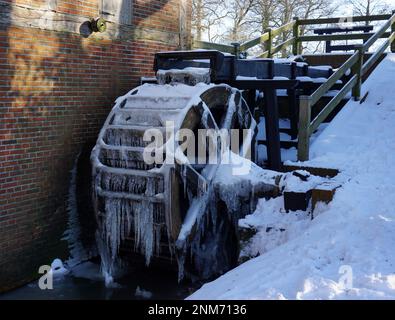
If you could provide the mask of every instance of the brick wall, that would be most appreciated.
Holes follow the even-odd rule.
[[[173,50],[179,47],[180,0],[134,1],[132,26],[123,27],[110,23],[107,34],[93,34],[88,37],[79,35],[73,25],[68,24],[62,27],[66,31],[60,32],[58,26],[39,22],[40,17],[48,8],[48,0],[26,0],[0,1],[0,292],[22,284],[38,276],[37,272],[39,265],[48,264],[54,257],[67,257],[67,244],[61,240],[67,221],[66,205],[71,170],[76,157],[81,151],[86,154],[93,145],[100,129],[117,96],[125,93],[138,84],[139,76],[152,74],[153,53],[162,50]],[[79,24],[86,17],[98,17],[98,0],[79,1],[69,0],[58,0],[52,13],[69,15],[74,24]],[[14,18],[15,10],[23,10],[23,6],[37,8],[38,15],[28,20]],[[81,173],[90,176],[89,170],[85,170]],[[27,23],[36,27],[26,27]]]

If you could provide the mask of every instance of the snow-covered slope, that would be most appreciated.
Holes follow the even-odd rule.
[[[214,281],[205,285],[188,299],[376,299],[395,299],[395,54],[389,54],[364,85],[364,92],[369,91],[369,95],[363,104],[351,101],[315,141],[311,148],[311,159],[308,164],[323,167],[333,167],[343,170],[337,178],[343,185],[337,192],[333,201],[329,205],[318,207],[319,215],[290,238],[262,255],[243,264]],[[264,206],[260,205],[257,210],[263,210]]]

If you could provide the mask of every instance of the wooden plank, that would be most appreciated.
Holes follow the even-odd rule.
[[[309,172],[310,174],[322,177],[328,177],[332,178],[338,175],[339,174],[339,170],[338,169],[328,168],[312,167],[300,165],[294,164],[296,165],[289,165],[284,164],[283,167],[283,171],[286,172],[291,172],[297,170],[304,170]]]
[[[296,23],[296,21],[292,21],[276,29],[273,29],[272,32],[272,36],[275,37],[283,33],[284,32],[288,31],[292,29]]]
[[[346,95],[353,87],[357,82],[357,77],[355,74],[346,85],[340,90],[336,96],[331,99],[331,100],[324,108],[314,119],[310,125],[310,131],[311,133],[315,131],[319,126],[329,115],[338,105]]]
[[[246,42],[240,45],[240,51],[245,51],[259,44],[263,43],[268,40],[269,40],[269,35],[267,32],[252,40]]]
[[[300,33],[300,22],[298,17],[294,17],[295,23],[293,27],[293,39],[294,37],[293,49],[292,51],[294,56],[301,54],[301,42],[299,41]]]
[[[363,46],[359,46],[357,47],[358,59],[355,64],[351,67],[352,74],[357,76],[357,80],[356,83],[352,89],[352,95],[355,101],[359,101],[360,99],[361,94],[362,78],[362,71],[363,63],[364,51]]]
[[[299,37],[299,41],[304,42],[314,42],[325,41],[346,40],[367,40],[376,35],[374,34],[376,33],[358,33],[356,34],[337,34],[323,35],[319,35],[303,36]],[[387,33],[382,34],[379,38],[387,38],[391,35],[388,31]]]
[[[366,73],[380,58],[387,48],[388,47],[394,42],[395,38],[395,32],[393,32],[390,38],[385,41],[380,47],[364,64],[362,68],[362,75],[366,74]]]
[[[378,39],[383,37],[384,34],[388,34],[385,31],[390,28],[395,21],[395,14],[375,33],[372,37],[370,37],[368,41],[363,45],[364,51],[368,51],[368,50]],[[390,34],[389,34],[384,38],[389,38],[390,36]]]
[[[264,52],[260,55],[257,57],[262,58],[268,58],[269,57],[269,53],[270,52],[266,51]]]
[[[309,158],[309,150],[310,130],[311,108],[312,105],[310,96],[300,96],[299,115],[299,122],[298,145],[298,151],[297,153],[298,161],[307,161]]]
[[[272,54],[274,54],[288,47],[292,44],[294,43],[295,39],[296,38],[290,38],[272,49]]]
[[[326,24],[339,23],[343,21],[363,22],[368,21],[376,21],[387,20],[391,18],[391,14],[386,14],[382,15],[361,16],[341,17],[326,18],[312,19],[307,19],[299,20],[298,24],[303,25]]]
[[[194,40],[193,43],[193,48],[198,49],[207,49],[216,50],[232,54],[234,53],[234,47],[232,46],[214,43],[204,41],[200,41]]]
[[[312,206],[313,212],[316,207],[319,201],[327,204],[331,202],[332,201],[334,196],[337,189],[341,187],[340,183],[331,181],[333,182],[326,182],[319,185],[315,187],[312,191]]]
[[[280,138],[279,127],[278,104],[276,89],[274,88],[267,88],[264,90],[265,112],[265,122],[267,145],[267,152],[269,167],[269,169],[277,171],[281,170],[281,153]]]
[[[371,25],[367,25],[369,26],[352,26],[344,28],[338,27],[320,28],[314,29],[314,34],[327,34],[340,33],[361,31],[365,32],[369,32],[373,30],[373,26]]]
[[[270,40],[270,36],[269,32],[266,32],[260,36],[256,38],[246,42],[240,45],[240,49],[241,51],[245,51],[255,46],[263,43],[269,40]],[[276,29],[271,30],[271,37],[273,38],[281,34],[286,31],[291,30],[294,26],[296,21],[292,21]],[[264,56],[267,57],[268,55]]]
[[[267,33],[269,34],[269,38],[266,44],[266,46],[268,54],[268,58],[272,58],[272,53],[273,55],[272,50],[273,40],[272,29],[268,28],[270,29],[267,29]]]

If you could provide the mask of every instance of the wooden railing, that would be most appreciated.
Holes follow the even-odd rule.
[[[259,45],[263,45],[265,51],[258,57],[265,58],[270,58],[275,54],[292,46],[292,53],[295,55],[301,54],[301,43],[306,42],[344,40],[365,40],[369,39],[375,35],[375,33],[338,34],[330,35],[301,35],[301,26],[335,23],[342,21],[365,22],[390,20],[391,15],[386,15],[359,16],[353,17],[341,17],[314,19],[304,19],[294,18],[294,20],[278,28],[274,29],[268,28],[265,33],[256,38],[243,43],[235,43],[231,45],[226,45],[203,41],[194,40],[192,47],[195,49],[212,49],[237,55]],[[275,46],[274,45],[277,36],[283,39],[285,33],[289,33],[292,29],[292,36]],[[384,33],[379,36],[382,38],[388,38],[391,33]],[[376,38],[373,42],[377,40]]]
[[[355,52],[331,77],[309,96],[300,96],[299,113],[298,148],[298,161],[305,161],[309,159],[309,143],[311,135],[328,116],[339,104],[351,90],[354,100],[358,101],[361,97],[361,90],[362,78],[380,58],[387,48],[391,47],[392,51],[395,51],[394,45],[395,41],[395,15],[394,13],[376,33],[371,34],[367,41],[362,45],[355,46]],[[315,104],[345,75],[348,70],[351,70],[352,77],[334,97],[329,102],[314,119],[311,119],[311,111]],[[376,42],[379,38],[387,38],[385,42],[374,52],[368,60],[364,63],[364,58],[365,54]],[[386,32],[390,27],[392,32]],[[322,40],[322,35],[318,37]],[[364,17],[357,17],[361,19]]]
[[[273,48],[274,39],[279,36],[281,36],[286,32],[292,30],[296,25],[296,19],[276,29],[267,29],[265,33],[256,38],[240,44],[239,43],[235,43],[231,45],[226,45],[202,41],[194,40],[192,45],[194,49],[212,49],[217,50],[228,53],[234,54],[238,56],[240,52],[244,52],[258,45],[264,45],[266,51],[261,54],[260,57],[265,58],[270,58],[276,53],[287,48],[289,46],[295,43],[296,38],[294,37],[290,38],[285,41],[274,47]]]
[[[392,52],[395,52],[395,12],[392,14],[349,17],[341,17],[314,19],[306,19],[302,20],[297,18],[281,27],[276,29],[269,29],[262,35],[254,39],[241,44],[225,45],[199,41],[194,41],[193,48],[212,49],[234,54],[237,56],[242,52],[246,51],[258,45],[264,45],[265,51],[258,57],[265,58],[271,58],[275,54],[292,46],[292,51],[293,55],[297,55],[301,54],[302,43],[315,41],[354,40],[360,39],[366,42],[362,45],[355,45],[355,51],[349,59],[324,83],[313,93],[309,96],[300,96],[299,115],[298,156],[298,161],[305,161],[309,159],[309,146],[310,136],[347,95],[351,91],[354,99],[359,101],[361,94],[361,88],[362,78],[380,58],[387,48],[390,47]],[[384,25],[375,33],[369,33],[321,35],[301,35],[301,27],[308,25],[328,24],[341,22],[342,21],[364,22],[379,21],[385,21]],[[352,73],[352,77],[321,111],[314,119],[311,119],[311,111],[315,104],[345,75],[350,69]],[[365,63],[363,61],[365,53],[381,38],[386,38],[385,42],[377,49]],[[292,37],[273,47],[274,41],[276,37],[284,38],[284,33],[292,30]]]

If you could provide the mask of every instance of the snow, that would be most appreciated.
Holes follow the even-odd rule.
[[[61,277],[69,273],[69,270],[65,268],[63,263],[61,259],[55,258],[51,264],[51,271],[54,277]]]
[[[242,249],[240,257],[254,257],[260,254],[261,255],[290,240],[296,237],[307,228],[311,221],[311,218],[309,214],[303,211],[292,212],[292,214],[286,213],[283,207],[283,197],[279,197],[267,200],[263,199],[260,199],[256,210],[253,214],[247,216],[243,219],[239,220],[239,227],[252,228],[258,231]]]
[[[315,176],[310,175],[307,171],[300,170],[295,171],[303,176],[306,176],[306,181],[301,181],[301,179],[292,173],[287,173],[282,176],[280,182],[279,186],[282,190],[286,191],[301,192],[306,192],[312,189],[323,182],[323,178]]]
[[[229,152],[229,160],[226,160],[228,164],[219,166],[217,170],[215,178],[214,183],[222,185],[234,185],[241,181],[246,180],[250,181],[254,185],[264,182],[270,184],[275,184],[275,178],[280,174],[276,172],[268,170],[264,170],[251,161],[236,154],[232,152]],[[239,175],[234,173],[242,168],[243,174]]]
[[[395,194],[395,136],[394,132],[395,114],[394,94],[395,54],[389,54],[363,86],[364,93],[369,92],[367,99],[362,103],[351,101],[314,141],[311,147],[311,160],[304,164],[312,166],[337,168],[342,172],[334,179],[343,185],[337,190],[333,201],[329,205],[319,204],[314,213],[314,220],[308,220],[293,213],[285,214],[281,212],[281,204],[276,199],[262,202],[252,216],[247,217],[243,223],[255,223],[260,222],[262,226],[272,223],[287,229],[287,236],[278,235],[269,241],[263,237],[270,235],[259,232],[250,248],[263,254],[243,264],[210,283],[205,284],[202,288],[189,297],[189,299],[395,299],[395,212],[394,208]]]

